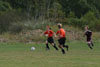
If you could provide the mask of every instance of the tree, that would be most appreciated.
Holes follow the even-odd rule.
[[[0,12],[4,12],[12,9],[9,3],[0,1]]]

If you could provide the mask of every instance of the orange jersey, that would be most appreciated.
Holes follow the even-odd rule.
[[[66,35],[65,30],[62,28],[56,32],[56,36],[57,34],[60,38],[64,38]]]
[[[48,30],[44,32],[44,34],[48,34],[48,37],[53,37],[54,32],[52,30]]]

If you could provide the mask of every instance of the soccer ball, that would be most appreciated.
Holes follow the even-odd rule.
[[[48,34],[44,35],[47,37],[48,37]]]
[[[34,49],[35,51],[35,47],[31,47],[32,52]]]

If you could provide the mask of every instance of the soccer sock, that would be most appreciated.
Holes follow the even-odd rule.
[[[91,45],[94,46],[93,42],[91,42]]]
[[[93,49],[90,45],[89,43],[88,45],[90,49]]]
[[[49,44],[46,44],[46,48],[49,49],[50,49],[48,45]]]
[[[65,48],[66,46],[67,52],[69,47],[68,45],[64,45]]]
[[[65,54],[65,51],[62,47],[61,49],[63,54]]]
[[[57,50],[59,49],[57,48],[56,45],[55,43],[53,47]]]
[[[69,47],[70,46],[66,45],[66,46],[68,52]]]

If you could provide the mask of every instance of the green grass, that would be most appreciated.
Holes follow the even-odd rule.
[[[87,46],[85,42],[73,42],[71,43],[71,42],[69,43],[70,49],[64,56],[59,49],[59,51],[56,51],[52,48],[54,47],[49,46],[51,47],[51,50],[47,51],[45,49],[45,45],[43,44],[31,44],[15,43],[0,43],[0,67],[100,67],[100,42],[95,43],[94,49],[92,50],[90,50]],[[35,51],[31,51],[30,49],[33,45],[36,49]]]

